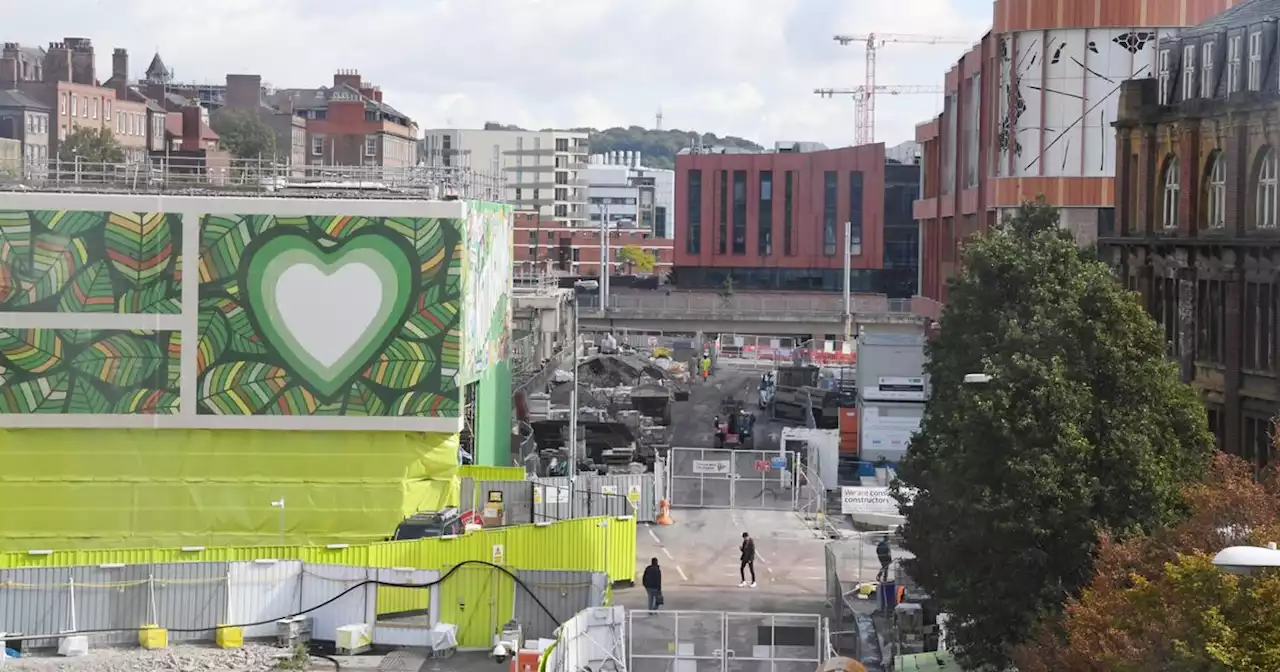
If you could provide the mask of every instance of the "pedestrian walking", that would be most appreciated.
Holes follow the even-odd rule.
[[[648,610],[655,611],[663,605],[662,584],[662,577],[658,559],[655,557],[651,559],[651,564],[645,568],[642,578],[642,585],[646,591],[648,604]]]
[[[740,549],[741,553],[740,558],[740,587],[757,587],[756,576],[754,568],[754,561],[756,557],[755,543],[748,533],[745,532],[741,535],[743,540]],[[750,581],[747,580],[747,571],[750,570]]]
[[[892,563],[891,550],[889,543],[889,536],[882,537],[876,548],[877,557],[880,563],[881,567],[876,577],[876,582],[887,582],[889,579],[889,570]]]

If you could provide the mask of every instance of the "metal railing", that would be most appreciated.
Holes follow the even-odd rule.
[[[54,191],[100,193],[140,193],[173,192],[196,195],[208,193],[221,195],[314,197],[409,198],[431,199],[460,198],[503,201],[504,177],[456,167],[389,166],[292,165],[269,160],[232,159],[223,154],[211,154],[203,157],[153,154],[139,161],[98,162],[75,159],[0,161],[0,191]]]
[[[837,295],[829,296],[797,294],[736,294],[728,297],[712,293],[683,292],[668,294],[655,292],[650,294],[620,294],[609,297],[608,313],[667,317],[730,318],[756,317],[766,319],[783,319],[793,317],[829,320],[839,320],[844,312],[843,300]],[[874,315],[916,317],[911,299],[890,299],[882,295],[858,295],[852,302],[855,317]],[[580,306],[587,311],[603,312],[599,296],[584,296],[580,298]]]

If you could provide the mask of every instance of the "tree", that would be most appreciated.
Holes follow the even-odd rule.
[[[274,159],[276,151],[275,133],[257,115],[249,111],[223,108],[214,112],[210,120],[210,126],[219,135],[221,146],[236,157],[244,159],[254,158]]]
[[[1162,333],[1131,293],[1119,288],[1109,268],[1077,245],[1058,224],[1057,211],[1041,202],[1025,204],[988,235],[967,240],[961,271],[950,283],[938,337],[927,345],[932,392],[922,424],[898,470],[905,547],[914,554],[906,569],[952,615],[950,637],[962,661],[974,667],[1007,665],[1012,647],[1028,639],[1041,616],[1056,613],[1091,580],[1099,530],[1111,530],[1121,536],[1159,528],[1176,520],[1181,510],[1180,487],[1202,475],[1213,444],[1202,404],[1166,357]],[[974,372],[992,376],[986,385],[966,385],[963,378]]]
[[[732,275],[727,274],[720,288],[719,293],[722,300],[726,305],[730,303],[735,293],[735,287]]]
[[[90,163],[120,163],[124,161],[124,154],[123,150],[111,131],[106,128],[82,127],[74,128],[59,144],[56,157],[61,161],[68,162],[80,161]]]
[[[1099,550],[1093,581],[1079,598],[1069,601],[1062,616],[1044,621],[1031,641],[1017,648],[1013,657],[1020,672],[1049,672],[1053,670],[1280,670],[1280,574],[1270,571],[1242,577],[1228,574],[1211,565],[1212,554],[1231,544],[1260,544],[1280,538],[1280,501],[1273,477],[1256,482],[1251,465],[1236,457],[1218,454],[1206,482],[1186,487],[1183,501],[1190,512],[1186,520],[1167,530],[1120,541],[1105,536]]]
[[[656,264],[656,258],[653,253],[637,246],[633,245],[628,245],[623,247],[619,253],[619,258],[630,266],[633,272],[648,273],[652,272]]]

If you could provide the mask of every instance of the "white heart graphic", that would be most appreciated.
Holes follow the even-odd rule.
[[[363,263],[351,262],[328,274],[313,264],[299,264],[282,271],[274,289],[276,304],[282,325],[303,350],[323,368],[332,368],[354,347],[373,324],[382,301],[383,286],[375,270]]]

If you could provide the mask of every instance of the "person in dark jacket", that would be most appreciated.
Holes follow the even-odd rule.
[[[889,570],[892,563],[891,550],[888,535],[881,538],[876,549],[877,556],[881,566],[876,578],[876,582],[887,582],[889,579]]]
[[[740,576],[741,580],[740,587],[745,587],[749,586],[753,588],[757,586],[754,568],[754,561],[756,557],[756,551],[754,541],[749,534],[744,532],[742,536],[743,540],[740,549],[741,553],[740,558]],[[747,570],[750,569],[750,582],[747,581]]]
[[[662,577],[658,559],[656,557],[651,559],[651,564],[645,568],[642,577],[642,585],[646,591],[648,602],[648,609],[653,612],[660,607],[663,601],[662,592]]]

